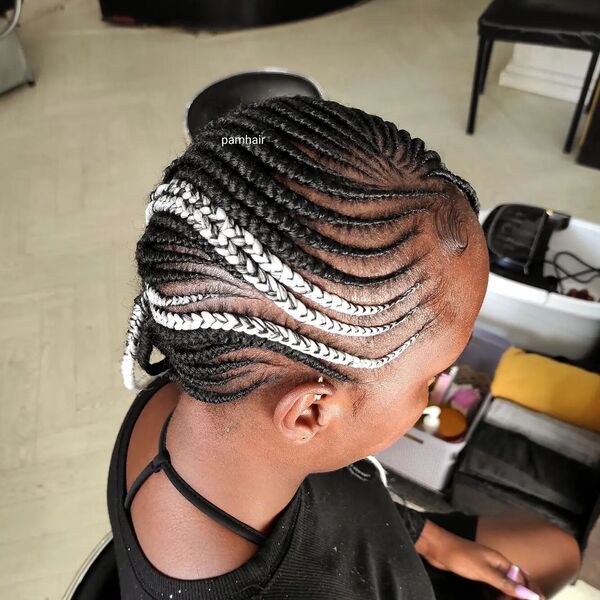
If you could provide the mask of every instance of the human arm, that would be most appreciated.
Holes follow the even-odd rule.
[[[497,589],[507,598],[520,598],[526,600],[543,600],[543,595],[534,583],[526,579],[525,575],[520,573],[517,582],[506,577],[512,565],[508,559],[498,552],[490,548],[455,535],[438,526],[430,520],[423,517],[424,522],[419,536],[416,540],[415,547],[418,553],[433,566],[440,569],[452,572],[464,578],[483,582]]]

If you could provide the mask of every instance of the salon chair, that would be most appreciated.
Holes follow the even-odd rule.
[[[260,101],[275,97],[301,95],[316,98],[322,98],[322,93],[317,83],[303,76],[293,74],[281,69],[266,68],[258,71],[236,74],[215,82],[198,92],[188,107],[186,120],[188,141],[192,140],[197,132],[208,122],[244,104]]]
[[[62,600],[119,600],[120,592],[117,567],[113,544],[112,533],[108,533],[93,550],[80,568],[66,592]]]
[[[467,134],[472,134],[474,130],[479,97],[483,93],[493,47],[495,41],[516,42],[590,51],[590,60],[581,91],[570,125],[564,147],[564,152],[569,153],[572,149],[574,138],[590,86],[600,50],[600,3],[596,0],[493,0],[477,21],[479,38],[467,130]]]
[[[33,86],[35,82],[29,67],[20,41],[16,30],[21,14],[22,0],[0,0],[0,94],[26,83]],[[6,15],[12,11],[12,16]]]

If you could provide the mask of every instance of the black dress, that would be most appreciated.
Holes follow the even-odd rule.
[[[212,505],[183,481],[171,466],[166,447],[160,448],[156,458],[145,468],[127,495],[125,479],[126,452],[133,427],[144,406],[158,389],[170,381],[164,374],[138,394],[121,425],[113,451],[108,477],[107,498],[116,555],[122,600],[168,599],[215,600],[259,599],[264,600],[355,600],[434,600],[435,596],[426,567],[414,548],[414,543],[420,534],[426,516],[395,503],[383,484],[376,466],[368,460],[363,460],[338,471],[308,476],[266,537]],[[216,577],[194,580],[182,580],[165,575],[150,563],[139,546],[130,517],[129,508],[134,495],[145,479],[161,468],[186,498],[204,512],[261,547],[252,558],[234,571]],[[445,524],[466,536],[474,538],[476,520],[458,515]],[[162,444],[168,423],[167,418],[161,437]]]

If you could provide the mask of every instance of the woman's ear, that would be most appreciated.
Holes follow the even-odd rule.
[[[275,407],[273,418],[276,429],[287,438],[296,443],[305,443],[327,427],[335,415],[339,413],[335,391],[329,384],[318,382],[312,382],[296,386],[280,398]]]

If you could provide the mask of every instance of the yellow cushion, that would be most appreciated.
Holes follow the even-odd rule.
[[[532,353],[528,353],[518,348],[510,347],[503,355],[498,366],[491,388],[492,395],[510,400],[528,408],[548,415],[568,423],[600,433],[600,375]]]

